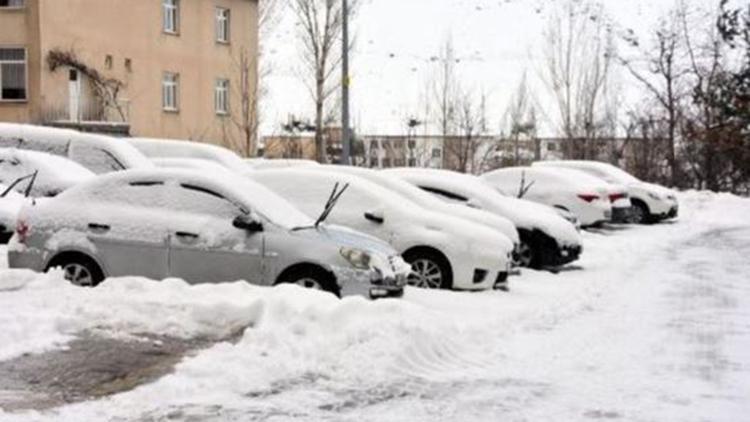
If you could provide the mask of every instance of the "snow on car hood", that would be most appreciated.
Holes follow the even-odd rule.
[[[22,177],[38,172],[32,191],[32,196],[50,196],[55,195],[71,187],[95,177],[94,173],[75,162],[59,156],[41,152],[8,148],[0,148],[0,160],[15,160],[18,164],[10,168],[13,169],[0,174],[0,181],[9,184]],[[29,182],[23,182],[15,188],[20,191],[27,186]]]
[[[234,171],[240,172],[244,172],[248,170],[247,164],[234,152],[222,147],[215,145],[197,142],[183,140],[163,139],[139,138],[130,138],[128,140],[133,147],[149,158],[181,158],[204,159],[219,163],[224,166]]]
[[[8,230],[14,229],[17,216],[21,208],[25,201],[24,197],[11,190],[5,197],[0,198],[0,226],[4,226]],[[0,194],[6,190],[7,186],[0,184]]]
[[[305,229],[295,231],[294,234],[300,236],[321,237],[337,245],[341,246],[373,251],[379,252],[387,257],[399,254],[393,247],[377,238],[344,226],[330,224],[323,224],[316,228]]]

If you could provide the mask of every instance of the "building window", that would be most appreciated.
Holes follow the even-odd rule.
[[[215,15],[216,21],[216,41],[222,43],[228,43],[230,40],[230,11],[229,9],[217,7]]]
[[[225,79],[218,79],[216,82],[214,95],[215,103],[215,110],[217,114],[224,115],[229,114],[229,80]]]
[[[163,32],[171,34],[177,34],[179,29],[179,0],[163,0]]]
[[[0,0],[0,9],[5,8],[20,8],[24,7],[24,0]]]
[[[557,146],[556,143],[551,142],[547,144],[547,150],[550,151],[555,151],[557,150]]]
[[[415,149],[416,147],[416,141],[414,140],[409,140],[408,143],[408,148],[411,149]]]
[[[179,74],[166,72],[163,77],[162,84],[163,110],[167,111],[178,111]]]
[[[27,99],[26,75],[26,50],[23,48],[0,48],[0,101],[19,101]]]
[[[383,158],[382,161],[382,167],[385,168],[390,168],[391,166],[391,159],[389,158]]]
[[[432,151],[432,158],[441,158],[442,156],[442,150],[439,148],[433,148]]]
[[[411,167],[417,167],[417,159],[415,158],[409,158],[408,162],[408,166]]]

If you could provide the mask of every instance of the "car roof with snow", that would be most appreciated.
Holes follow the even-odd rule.
[[[84,147],[97,148],[104,151],[114,159],[125,169],[152,167],[152,163],[127,142],[123,139],[97,134],[79,132],[69,129],[53,128],[26,124],[0,123],[0,147],[13,147],[28,150],[40,151],[63,156],[68,156],[68,151],[73,147]]]
[[[566,168],[536,167],[508,167],[491,171],[482,175],[481,178],[489,182],[494,186],[505,188],[520,188],[520,182],[524,177],[533,178],[534,188],[539,189],[560,189],[571,188],[576,191],[581,190],[586,190],[609,191],[609,186],[606,182],[585,172],[578,170]]]
[[[248,166],[241,157],[229,149],[216,145],[187,140],[144,138],[130,138],[129,141],[134,147],[149,158],[184,158],[203,159],[217,162],[233,171],[244,172],[248,170]]]
[[[357,175],[334,172],[326,172],[315,169],[310,169],[303,167],[276,169],[252,173],[252,178],[266,185],[273,186],[274,190],[283,195],[290,194],[299,189],[303,188],[312,194],[318,191],[330,192],[337,182],[341,186],[348,183],[379,198],[387,207],[402,209],[410,206],[421,208],[418,204],[405,197]]]
[[[281,168],[317,166],[321,165],[317,162],[312,160],[300,159],[276,159],[256,158],[244,159],[248,167],[254,170],[263,170]]]
[[[257,212],[276,224],[289,229],[312,224],[311,219],[297,209],[287,201],[260,184],[253,181],[246,177],[239,176],[231,172],[205,174],[187,169],[155,169],[138,169],[112,173],[98,177],[89,182],[79,185],[64,192],[56,200],[81,202],[86,200],[97,201],[96,193],[127,186],[134,186],[149,187],[172,184],[196,186],[198,190],[206,190],[209,194],[222,197],[237,203],[246,211],[252,211]]]
[[[205,159],[195,158],[154,158],[150,160],[159,168],[174,168],[189,169],[207,172],[227,172],[231,170],[222,165],[217,162]]]
[[[42,152],[9,148],[0,148],[0,182],[9,185],[20,178],[37,173],[33,186],[34,196],[47,196],[54,195],[70,187],[94,178],[95,174],[77,163],[66,158]],[[20,186],[26,186],[25,182]]]
[[[638,179],[616,166],[606,163],[594,161],[582,160],[559,160],[555,161],[544,161],[534,162],[532,166],[538,168],[568,168],[581,170],[612,183],[626,184],[635,183],[641,183]]]

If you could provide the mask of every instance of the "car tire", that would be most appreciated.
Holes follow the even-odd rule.
[[[324,291],[340,297],[340,291],[332,274],[319,267],[309,266],[295,267],[286,272],[279,277],[280,281],[276,284],[295,284],[302,287],[312,289]]]
[[[48,266],[47,271],[54,268],[61,268],[64,274],[65,279],[77,286],[82,287],[97,287],[105,278],[104,273],[96,262],[91,258],[81,254],[63,255],[52,260]]]
[[[641,201],[637,200],[632,200],[632,209],[631,213],[630,222],[634,224],[653,224],[654,220],[651,216],[650,210],[646,204]]]
[[[417,287],[432,289],[451,289],[453,286],[452,273],[450,265],[446,258],[439,253],[428,249],[414,249],[403,254],[403,259],[412,266],[412,271],[407,280],[407,284]]]
[[[524,267],[536,270],[543,270],[554,266],[555,257],[557,253],[555,241],[536,231],[531,232],[527,231],[520,231],[520,244],[518,254],[518,265]]]

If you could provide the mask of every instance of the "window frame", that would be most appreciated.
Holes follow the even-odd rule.
[[[27,4],[27,0],[21,0],[21,5],[15,5],[17,6],[12,5],[4,6],[0,5],[0,10],[10,10],[8,11],[24,9],[25,8]]]
[[[175,113],[179,112],[179,84],[180,74],[177,72],[172,72],[166,71],[163,72],[161,84],[162,90],[162,110],[165,112]],[[173,100],[168,103],[168,99]],[[171,88],[171,97],[169,94]]]
[[[216,114],[222,116],[226,116],[230,114],[230,80],[226,78],[217,78],[214,85],[214,109]]]
[[[23,50],[24,59],[20,61],[18,60],[6,60],[0,59],[0,103],[24,103],[29,101],[28,64],[28,50],[25,46],[15,45],[0,45],[0,50]],[[24,83],[24,98],[10,98],[6,99],[2,97],[2,64],[22,64],[24,69],[23,71]]]
[[[180,25],[180,0],[162,0],[162,29],[163,33],[171,35],[179,35]]]
[[[225,7],[217,6],[215,9],[215,41],[220,44],[229,44],[231,41],[231,9]]]

